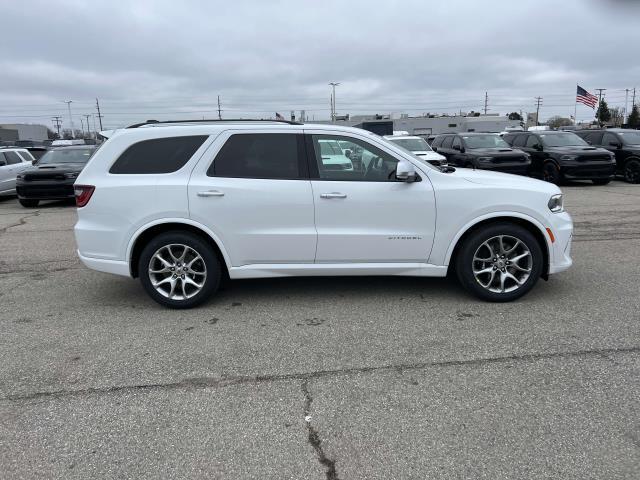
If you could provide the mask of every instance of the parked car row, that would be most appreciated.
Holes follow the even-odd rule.
[[[0,151],[0,196],[15,195],[16,191],[16,176],[31,166],[35,159],[25,148],[2,148]]]
[[[445,157],[448,164],[452,166],[501,171],[540,178],[555,184],[559,184],[567,180],[590,180],[594,183],[601,185],[609,183],[617,174],[623,176],[626,181],[632,183],[640,183],[640,130],[608,129],[606,130],[585,130],[573,132],[563,131],[548,131],[506,132],[501,136],[490,133],[457,133],[436,135],[431,142],[432,149]]]

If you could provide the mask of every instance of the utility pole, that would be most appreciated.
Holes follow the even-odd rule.
[[[61,122],[62,117],[60,116],[54,116],[53,118],[52,116],[52,120],[55,124],[58,137],[60,138],[60,128],[62,121]]]
[[[484,113],[486,116],[488,109],[488,92],[485,92],[484,109]]]
[[[98,98],[96,98],[96,105],[99,122],[100,129],[101,131],[103,130],[102,121],[102,116],[100,112],[100,108],[98,100]]]
[[[335,122],[336,118],[336,102],[335,87],[341,84],[338,82],[330,82],[329,85],[332,86],[332,99],[331,103],[332,111],[332,119],[331,117],[332,122]]]
[[[84,114],[83,116],[85,117],[86,121],[86,125],[87,135],[90,137],[89,117],[92,116],[89,114]]]
[[[68,108],[68,112],[70,121],[71,131],[72,138],[75,139],[74,125],[73,122],[71,111],[71,105],[72,101],[70,100],[68,101],[64,101],[64,103],[67,103]]]
[[[543,97],[537,96],[539,97],[534,97],[536,100],[536,126],[540,125],[539,124],[539,112]]]
[[[636,89],[634,86],[633,90],[632,101],[632,109],[635,105]]]
[[[628,95],[630,90],[631,89],[627,88],[625,90],[625,106],[623,120],[623,124],[624,122],[624,117],[628,115]]]
[[[82,116],[80,117],[81,125],[82,137],[84,137],[84,122]]]
[[[218,95],[217,98],[218,110],[217,108],[218,113],[218,117],[220,121],[222,119],[221,114],[221,108],[220,95]]]
[[[601,88],[597,88],[594,90],[598,91],[598,95],[599,99],[598,104],[597,117],[598,123],[600,127],[602,126],[600,117],[601,115],[601,111],[600,107],[602,99],[602,92],[606,90],[607,89]]]

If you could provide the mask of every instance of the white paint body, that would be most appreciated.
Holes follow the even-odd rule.
[[[77,184],[96,186],[88,205],[79,209],[75,233],[80,258],[88,267],[105,272],[131,276],[130,262],[136,239],[150,227],[165,223],[190,225],[201,230],[218,245],[232,278],[332,275],[382,275],[445,276],[456,243],[465,232],[480,221],[502,217],[519,218],[535,226],[544,236],[549,257],[549,274],[561,271],[571,266],[570,250],[572,222],[568,213],[552,213],[547,206],[550,196],[561,192],[552,184],[515,175],[467,169],[446,174],[424,163],[400,147],[364,130],[330,125],[304,125],[238,123],[205,125],[154,126],[118,131],[94,155],[77,180]],[[210,177],[205,173],[230,134],[239,132],[265,133],[274,132],[339,135],[363,140],[399,159],[411,162],[422,179],[418,182],[389,182],[251,179]],[[181,170],[169,174],[137,175],[109,174],[109,168],[124,150],[133,143],[149,138],[208,134],[208,138]],[[326,193],[338,193],[340,197],[324,198]],[[555,242],[551,241],[546,228],[554,232]]]
[[[0,148],[0,154],[4,152],[14,152],[21,161],[18,163],[9,163],[7,157],[6,161],[4,155],[0,155],[2,162],[0,162],[0,195],[15,195],[16,191],[16,176],[31,166],[34,158],[28,150],[16,148]]]

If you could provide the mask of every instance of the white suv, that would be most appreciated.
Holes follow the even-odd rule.
[[[75,183],[79,219],[75,227],[79,257],[92,269],[141,279],[143,286],[154,300],[169,307],[184,308],[199,304],[215,292],[224,276],[234,279],[292,276],[349,275],[394,275],[443,277],[454,271],[463,285],[481,299],[508,302],[530,291],[538,279],[569,268],[572,221],[563,208],[561,191],[555,185],[518,176],[469,169],[439,168],[420,160],[405,149],[365,130],[327,125],[251,121],[209,122],[183,122],[142,124],[115,132],[92,158]],[[335,155],[324,155],[323,143],[336,141],[345,154],[343,162],[336,162]]]

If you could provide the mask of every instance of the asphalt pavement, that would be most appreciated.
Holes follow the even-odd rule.
[[[72,230],[76,215],[74,207],[60,202],[43,203],[38,209],[24,209],[11,197],[0,202],[0,479],[166,478],[359,479],[489,478],[640,479],[640,186],[617,181],[603,187],[580,183],[564,187],[566,207],[575,219],[574,268],[539,283],[527,297],[510,304],[487,304],[470,297],[454,282],[443,279],[368,277],[248,280],[233,282],[203,307],[187,311],[164,310],[148,298],[138,281],[87,270],[77,260]]]

